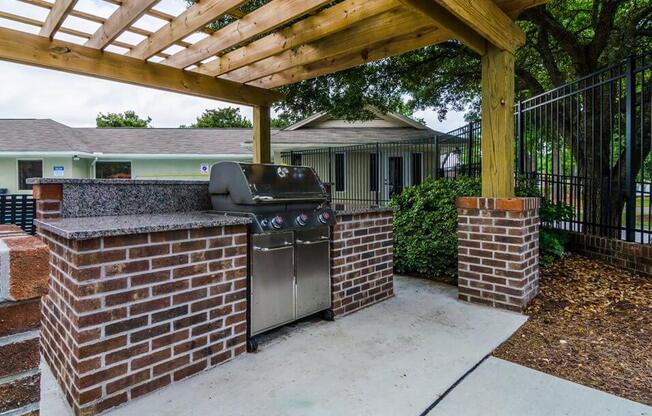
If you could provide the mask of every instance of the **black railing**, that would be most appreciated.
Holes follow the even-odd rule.
[[[545,225],[556,228],[644,243],[652,245],[652,60],[651,54],[631,58],[593,74],[518,103],[515,107],[515,171],[518,178],[531,180],[546,198],[555,203],[568,205],[573,214],[571,219]],[[325,181],[333,183],[332,197],[335,203],[387,203],[392,194],[427,177],[450,178],[462,175],[480,177],[480,123],[476,122],[451,132],[420,140],[405,140],[394,143],[378,143],[344,147],[315,149],[282,153],[285,162],[313,166]],[[421,165],[421,178],[417,173]]]
[[[35,215],[35,201],[31,195],[0,194],[0,224],[14,224],[20,226],[26,233],[34,234],[35,230],[33,222]]]

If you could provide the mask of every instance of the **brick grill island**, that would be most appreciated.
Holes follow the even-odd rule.
[[[458,249],[459,299],[466,301],[484,304],[499,308],[521,312],[538,292],[539,268],[538,260],[539,248],[539,210],[540,200],[536,198],[489,198],[466,197],[457,199],[458,221]]]
[[[43,354],[68,402],[78,415],[92,415],[120,405],[230,360],[246,352],[247,316],[247,227],[250,219],[203,213],[210,208],[206,183],[174,181],[117,181],[36,179],[34,193],[37,198],[37,230],[51,250],[49,292],[43,297],[42,344]],[[393,295],[391,211],[386,209],[351,209],[338,213],[331,249],[333,304],[337,316],[347,314],[387,298]]]

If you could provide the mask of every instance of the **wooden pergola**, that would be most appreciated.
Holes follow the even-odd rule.
[[[457,39],[482,57],[482,115],[483,195],[504,197],[513,195],[513,154],[514,52],[525,42],[525,35],[513,21],[523,10],[547,2],[539,0],[273,0],[246,15],[240,9],[247,0],[200,0],[176,17],[155,9],[158,0],[102,0],[118,6],[109,17],[100,17],[75,8],[77,0],[6,0],[17,1],[50,10],[43,21],[0,11],[0,17],[37,28],[34,32],[0,28],[0,59],[15,62],[240,104],[254,106],[254,161],[270,162],[270,105],[284,97],[273,88],[345,69],[452,39]],[[68,15],[100,25],[94,33],[86,33],[66,25]],[[147,31],[135,24],[145,14],[168,22],[154,32]],[[235,20],[215,32],[207,26],[226,14]],[[143,40],[133,45],[118,38],[127,31],[141,36]],[[64,41],[56,38],[59,33],[72,36],[80,42]],[[190,42],[188,36],[203,33],[198,41]]]

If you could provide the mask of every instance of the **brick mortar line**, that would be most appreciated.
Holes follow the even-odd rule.
[[[10,252],[9,248],[3,240],[4,239],[0,239],[0,301],[5,300],[9,300],[10,296],[10,284],[11,280],[10,271]]]
[[[19,343],[39,338],[39,330],[31,330],[33,331],[28,331],[16,334],[8,335],[9,336],[0,337],[0,347],[12,344]]]
[[[36,375],[40,374],[40,368],[35,368],[37,369],[32,369],[28,370],[18,373],[3,377],[0,377],[0,386],[12,383],[19,380]]]
[[[38,411],[40,408],[39,402],[35,402],[37,403],[32,403],[22,407],[15,409],[9,410],[5,412],[0,413],[0,416],[22,416],[26,415],[31,414],[30,412]]]

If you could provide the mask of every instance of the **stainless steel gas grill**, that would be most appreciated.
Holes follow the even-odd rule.
[[[220,162],[212,167],[209,190],[214,211],[228,215],[248,216],[252,219],[249,242],[249,306],[248,315],[249,325],[248,350],[255,350],[257,346],[255,335],[306,316],[321,312],[324,318],[332,320],[330,280],[330,226],[334,224],[334,214],[329,205],[326,190],[313,169],[306,167]]]

